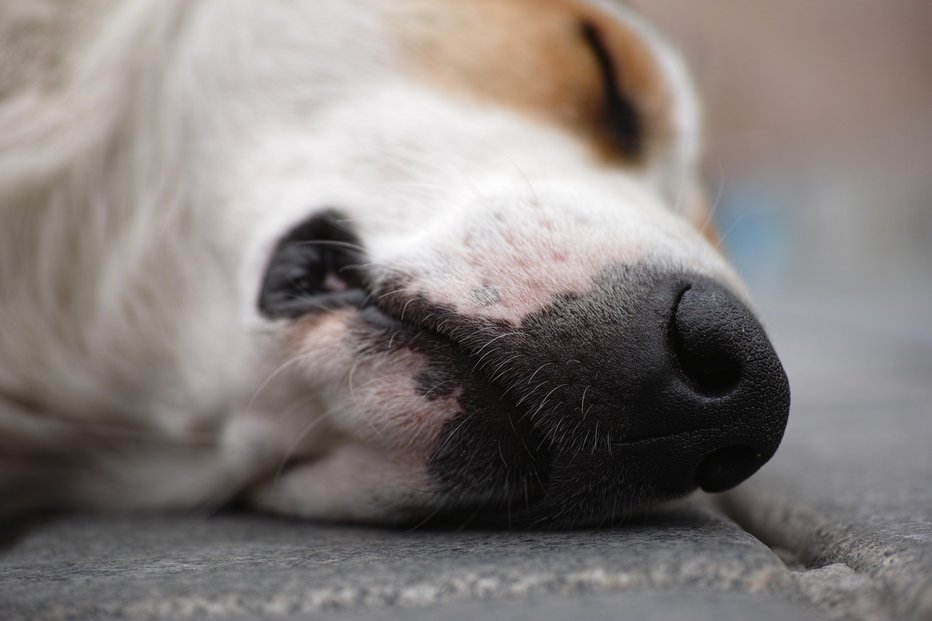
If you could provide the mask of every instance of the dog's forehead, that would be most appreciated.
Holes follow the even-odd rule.
[[[579,0],[410,0],[395,4],[390,19],[392,32],[398,37],[404,67],[422,81],[445,91],[504,106],[533,119],[556,126],[586,140],[602,158],[615,162],[632,162],[643,159],[645,147],[656,146],[671,134],[672,98],[655,49],[633,24],[618,14]],[[637,145],[631,145],[632,136],[619,135],[628,130],[619,127],[619,113],[635,115]]]

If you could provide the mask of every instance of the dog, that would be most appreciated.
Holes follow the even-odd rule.
[[[684,65],[668,44],[631,9],[609,0],[303,0],[279,4],[236,0],[12,0],[0,8],[0,195],[0,515],[52,508],[110,511],[193,511],[239,501],[259,510],[319,520],[400,523],[448,517],[497,524],[565,527],[608,523],[698,488],[721,492],[748,478],[775,453],[786,424],[790,400],[786,375],[748,301],[746,288],[718,249],[697,172],[700,131],[698,105]]]

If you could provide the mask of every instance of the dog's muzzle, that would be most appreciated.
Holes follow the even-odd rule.
[[[506,517],[510,521],[567,525],[591,523],[622,516],[646,503],[680,496],[698,487],[710,492],[728,490],[751,476],[775,453],[785,429],[789,407],[788,379],[761,325],[746,306],[720,284],[703,276],[626,267],[608,270],[586,295],[561,295],[542,311],[524,318],[518,326],[471,321],[422,298],[406,299],[407,316],[427,330],[441,330],[464,356],[440,364],[446,374],[460,377],[462,414],[448,423],[431,464],[432,475],[455,509],[485,508],[483,515]],[[425,384],[440,385],[427,377]]]
[[[444,423],[428,466],[443,513],[477,515],[482,519],[564,526],[594,523],[622,516],[649,503],[680,496],[698,487],[711,492],[727,490],[751,476],[775,453],[786,427],[790,393],[784,370],[755,315],[723,285],[708,277],[642,265],[617,265],[606,268],[583,293],[541,294],[541,309],[512,322],[464,315],[413,278],[358,275],[354,266],[361,264],[359,241],[329,213],[304,223],[282,240],[269,267],[258,306],[270,317],[289,318],[349,305],[359,308],[354,340],[363,348],[358,355],[390,355],[401,347],[419,352],[427,370],[412,370],[418,400],[455,399],[460,413]],[[488,306],[507,303],[508,292],[486,294]]]

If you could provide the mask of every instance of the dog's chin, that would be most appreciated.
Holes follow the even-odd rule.
[[[698,487],[692,481],[668,486],[659,481],[655,461],[648,453],[664,455],[665,437],[640,442],[632,443],[630,447],[618,446],[610,459],[601,453],[568,455],[546,447],[533,446],[536,452],[523,471],[494,462],[479,478],[476,472],[465,469],[459,471],[437,468],[445,457],[435,458],[431,469],[442,495],[442,509],[434,513],[431,522],[446,525],[528,529],[575,529],[621,525],[658,504],[684,497]],[[494,487],[494,480],[507,482],[506,487]]]

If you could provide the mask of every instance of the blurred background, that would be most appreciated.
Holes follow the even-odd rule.
[[[932,312],[932,3],[924,0],[784,0],[780,2],[635,0],[631,3],[651,19],[683,51],[704,100],[707,126],[704,171],[710,197],[717,198],[716,218],[727,249],[764,308],[790,298],[804,298],[807,304],[830,303],[837,297],[870,306],[896,295],[901,312]],[[927,317],[925,335],[932,335],[932,316]]]

